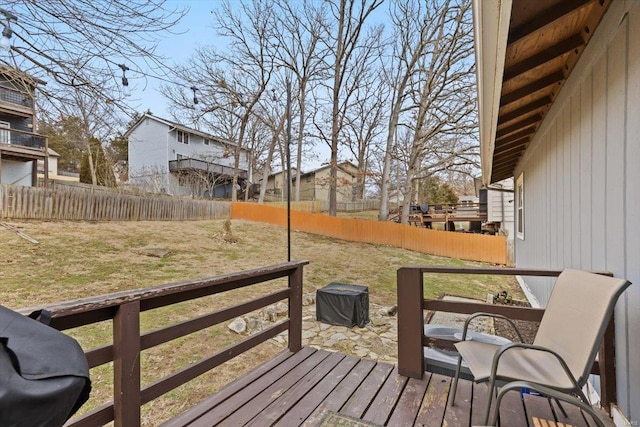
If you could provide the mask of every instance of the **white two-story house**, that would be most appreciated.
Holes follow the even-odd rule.
[[[129,169],[129,180],[131,184],[144,187],[147,191],[164,192],[174,195],[187,195],[211,198],[231,198],[234,163],[235,144],[229,141],[154,115],[146,113],[124,134],[128,141]],[[243,188],[246,182],[251,180],[248,162],[248,150],[241,148],[238,172],[238,185]]]

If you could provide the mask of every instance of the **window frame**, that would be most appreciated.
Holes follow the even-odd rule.
[[[517,237],[521,240],[525,240],[525,202],[524,173],[521,173],[516,180],[516,223],[516,233]]]
[[[177,142],[180,143],[187,145],[189,144],[189,133],[184,131],[178,130],[177,131]]]

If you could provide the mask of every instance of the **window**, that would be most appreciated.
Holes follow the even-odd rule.
[[[177,133],[177,141],[180,143],[189,144],[189,134],[185,132],[178,130]]]
[[[0,121],[0,133],[0,143],[4,143],[9,144],[11,143],[10,138],[10,132],[4,129],[10,129],[10,122]]]
[[[524,233],[524,177],[522,172],[517,179],[516,182],[517,218],[516,217],[517,225],[517,237],[522,240],[525,238]]]
[[[208,138],[204,138],[204,145],[210,145],[211,141],[212,140]]]

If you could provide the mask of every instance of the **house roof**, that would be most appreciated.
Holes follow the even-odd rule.
[[[519,160],[534,137],[547,113],[613,0],[474,0],[474,19],[478,82],[482,167],[484,184],[496,182],[513,176]]]
[[[356,173],[352,172],[357,170],[357,166],[351,162],[347,161],[343,161],[338,164],[338,168],[344,172],[349,174],[352,176],[356,176]],[[319,168],[306,172],[301,173],[301,177],[312,175],[331,167],[328,164]],[[270,177],[284,173],[284,171],[280,171],[269,174]],[[295,171],[294,166],[290,170]],[[353,171],[348,171],[350,167]],[[292,177],[295,179],[295,175]]]
[[[235,146],[236,144],[233,142],[208,133],[192,128],[171,120],[165,119],[149,113],[145,113],[125,132],[124,137],[128,138],[133,130],[137,128],[146,119],[150,119],[168,126],[174,130],[179,130],[213,140],[225,145]],[[248,149],[240,148],[244,151]]]
[[[46,85],[47,82],[32,76],[25,72],[16,68],[10,67],[6,65],[0,65],[0,74],[10,79],[19,79],[22,83],[26,83],[31,86],[42,85]]]

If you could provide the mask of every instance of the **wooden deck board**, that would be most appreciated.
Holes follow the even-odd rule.
[[[237,410],[220,422],[217,413],[208,414],[202,417],[203,422],[202,427],[214,425],[233,427],[244,425],[255,416],[258,412],[262,411],[293,386],[332,353],[317,351],[301,363],[296,366],[279,379],[250,400],[240,401]]]
[[[366,412],[362,419],[376,424],[385,425],[402,392],[408,380],[407,377],[399,375],[396,367],[388,377],[387,380],[382,387],[370,407]]]
[[[375,362],[368,360],[361,360],[355,368],[349,373],[349,377],[340,382],[340,383],[321,405],[319,405],[316,409],[308,418],[303,425],[307,426],[316,426],[320,424],[325,414],[329,411],[338,411],[361,384],[375,366]]]
[[[345,356],[339,353],[332,353],[319,364],[307,375],[299,381],[294,384],[291,388],[281,395],[273,402],[263,410],[246,425],[251,426],[260,427],[266,425],[272,425],[277,421],[294,406],[317,384],[327,375],[332,371],[335,367]]]
[[[451,382],[451,378],[445,376],[432,374],[432,377],[430,381],[420,409],[415,424],[419,426],[438,426],[442,425],[447,403]]]
[[[358,418],[362,417],[393,369],[393,365],[378,363],[362,383],[362,385],[356,389],[354,393],[351,397],[341,409],[340,412],[353,417]]]
[[[331,374],[326,376],[314,389],[300,400],[297,405],[284,415],[275,425],[279,427],[286,427],[294,425],[299,425],[307,419],[320,404],[325,401],[327,397],[360,361],[357,357],[347,356],[335,367]]]
[[[431,379],[431,374],[425,373],[422,379],[418,379],[410,378],[403,392],[398,401],[398,403],[389,420],[389,425],[394,426],[401,426],[414,424],[416,418],[420,408],[426,392],[428,384]]]
[[[185,413],[167,422],[163,426],[231,426],[242,425],[265,426],[319,426],[330,411],[339,416],[348,416],[381,426],[469,426],[481,421],[487,389],[484,384],[475,385],[467,381],[459,381],[455,407],[448,406],[451,378],[436,374],[426,373],[421,381],[400,376],[394,366],[321,350],[305,348],[294,354],[285,352],[236,381]],[[505,395],[500,410],[501,426],[521,425],[526,426],[591,426],[591,420],[586,421],[579,409],[565,404],[568,416],[564,417],[554,404],[550,404],[546,398],[524,394],[524,399],[515,391]],[[610,419],[603,419],[606,426],[614,426]]]
[[[524,408],[524,404],[519,391],[514,390],[504,395],[500,408],[500,417],[499,419],[500,425],[506,427],[520,425],[526,425],[526,416]]]

